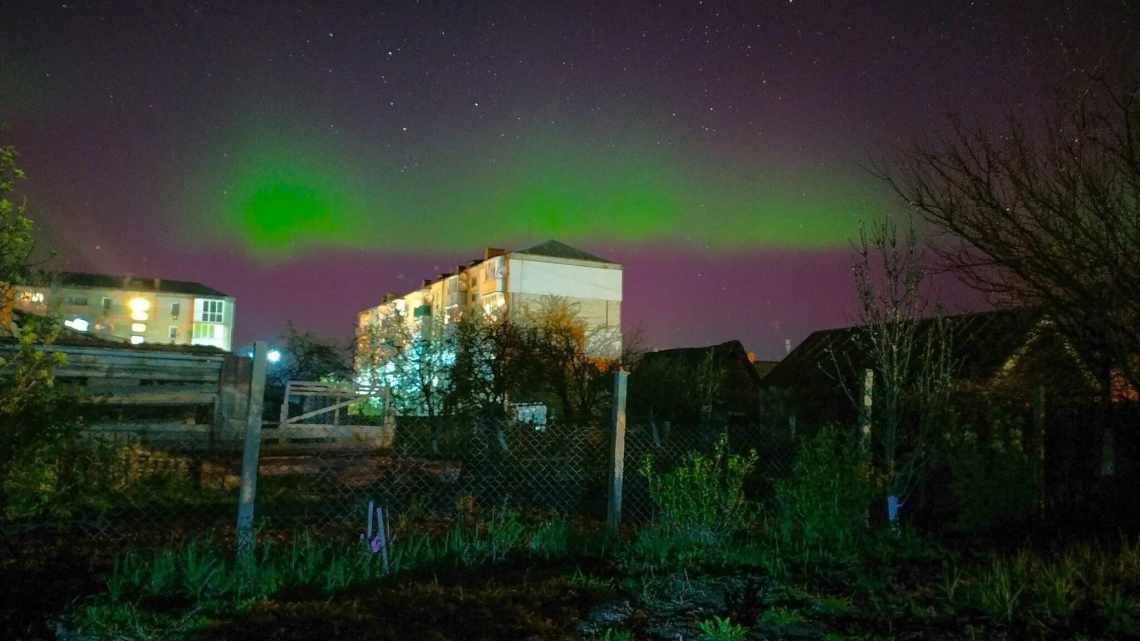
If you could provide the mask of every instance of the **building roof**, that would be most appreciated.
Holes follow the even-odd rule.
[[[741,365],[741,371],[745,371],[749,378],[758,383],[760,378],[752,364],[748,358],[748,354],[739,340],[733,340],[710,346],[665,349],[646,353],[643,357],[643,363],[660,362],[678,366],[685,371],[694,371],[702,365],[707,358],[712,357],[717,366],[722,368],[734,361]]]
[[[549,240],[524,250],[520,250],[515,253],[586,261],[613,264],[617,264],[613,262],[555,240]]]
[[[780,361],[773,361],[757,360],[752,362],[754,368],[761,379],[762,379],[778,365]]]
[[[184,294],[206,296],[229,297],[225,293],[197,282],[128,275],[117,275],[76,272],[49,272],[44,274],[43,280],[50,284],[68,287],[79,287],[124,289],[139,291]]]
[[[961,365],[961,375],[971,378],[985,379],[992,375],[1026,344],[1032,330],[1043,318],[1041,311],[1033,308],[1015,308],[945,317],[952,334],[953,358]],[[817,377],[826,372],[834,372],[836,362],[861,368],[869,366],[867,354],[863,353],[856,339],[861,326],[815,331],[766,374],[761,383],[766,387],[791,387]],[[933,319],[918,320],[920,334],[933,328]]]

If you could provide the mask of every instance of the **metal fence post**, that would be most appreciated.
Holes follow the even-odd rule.
[[[250,384],[250,390],[239,491],[237,518],[237,554],[239,561],[250,558],[254,543],[252,530],[261,439],[263,401],[266,371],[267,344],[263,341],[256,341],[254,347],[254,358]]]
[[[621,518],[626,424],[627,373],[623,368],[614,373],[613,407],[610,439],[609,480],[609,496],[607,514],[607,529],[611,532],[616,533],[620,525]]]

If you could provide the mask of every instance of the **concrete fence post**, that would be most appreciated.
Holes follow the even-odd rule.
[[[607,530],[615,534],[620,526],[622,505],[622,495],[624,475],[624,458],[625,448],[627,384],[628,372],[620,368],[614,375],[612,422],[610,431],[609,490],[607,517]]]
[[[1045,517],[1047,499],[1046,452],[1048,435],[1047,420],[1047,406],[1046,389],[1044,385],[1039,384],[1034,388],[1033,403],[1033,419],[1037,442],[1038,503],[1039,517]]]
[[[869,368],[863,370],[863,375],[861,383],[861,400],[859,410],[859,421],[861,433],[861,442],[868,457],[867,461],[869,465],[874,466],[872,434],[872,422],[874,387],[874,371]],[[892,503],[892,497],[887,497],[888,504],[887,508],[892,518],[897,514],[897,499]],[[865,514],[865,526],[869,527],[871,522],[871,511],[869,507]]]
[[[873,398],[874,378],[874,371],[868,368],[863,370],[863,377],[861,389],[860,426],[865,445],[870,447],[871,443],[872,429]]]
[[[267,342],[257,341],[254,346],[253,368],[251,374],[250,388],[239,491],[237,518],[237,555],[240,562],[251,558],[254,545],[253,534],[253,524],[261,438],[262,417],[266,371]]]

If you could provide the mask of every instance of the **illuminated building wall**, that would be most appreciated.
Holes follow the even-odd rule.
[[[227,351],[231,350],[235,313],[235,298],[196,282],[68,272],[54,275],[44,285],[28,285],[17,288],[15,308],[34,314],[59,316],[67,327],[100,338],[135,344],[164,344],[213,346]]]

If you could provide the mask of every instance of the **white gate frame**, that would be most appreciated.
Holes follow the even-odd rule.
[[[373,442],[378,439],[381,446],[390,444],[395,431],[388,411],[390,394],[387,388],[359,386],[348,383],[330,383],[314,381],[292,381],[287,381],[277,428],[273,430],[272,436],[283,440],[296,439],[329,438]],[[383,395],[386,420],[383,426],[340,424],[341,409],[379,395]],[[335,399],[334,404],[289,417],[290,399],[298,397],[322,397]],[[305,420],[332,413],[332,422],[309,422]]]

